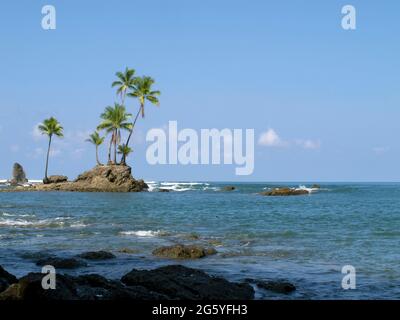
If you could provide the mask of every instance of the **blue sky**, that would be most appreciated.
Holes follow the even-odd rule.
[[[138,124],[134,141],[134,153],[130,160],[135,176],[153,180],[290,181],[400,181],[400,146],[399,142],[400,96],[400,45],[398,39],[400,32],[400,3],[396,1],[286,1],[185,0],[153,1],[50,1],[15,0],[1,3],[0,18],[0,147],[0,178],[10,178],[13,162],[21,162],[31,179],[43,177],[46,140],[37,136],[34,127],[46,117],[56,116],[65,127],[65,138],[55,143],[50,165],[50,174],[66,174],[71,178],[94,165],[94,151],[92,146],[84,142],[86,135],[96,127],[101,111],[116,100],[115,92],[111,87],[115,72],[128,66],[136,69],[137,75],[146,74],[156,78],[156,88],[162,91],[160,109],[148,104],[145,119]],[[145,153],[148,144],[144,139],[148,129],[165,126],[171,120],[177,120],[179,129],[188,128],[254,128],[256,136],[254,175],[243,177],[235,176],[234,166],[191,166],[173,165],[153,166],[146,164]],[[357,13],[357,31],[346,31],[341,28],[341,8],[348,3],[356,7]],[[45,31],[41,28],[41,7],[47,4],[54,5],[57,11],[57,30]],[[127,100],[128,107],[133,113],[137,108],[136,100]]]

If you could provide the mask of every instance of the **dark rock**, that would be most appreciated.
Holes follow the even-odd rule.
[[[259,280],[247,279],[248,282],[255,283],[259,288],[277,293],[286,294],[290,293],[296,290],[296,287],[292,284],[291,283],[284,280],[264,281]]]
[[[208,255],[212,255],[218,252],[213,248],[205,248],[200,246],[192,245],[183,245],[177,244],[179,245],[167,246],[161,247],[154,250],[153,255],[166,258],[177,259],[195,259],[202,258]]]
[[[222,191],[234,191],[236,188],[237,187],[231,186],[226,186],[222,188]]]
[[[169,192],[172,190],[160,188],[159,187],[158,192]]]
[[[26,183],[28,182],[28,178],[27,180],[26,175],[23,168],[19,163],[15,163],[13,167],[12,178],[10,181],[10,184],[14,186]]]
[[[64,183],[68,182],[68,177],[60,175],[51,175],[53,176],[49,176],[46,180],[46,177],[43,181],[44,184],[51,184]]]
[[[135,249],[126,248],[122,248],[118,250],[118,252],[126,254],[135,254],[139,253],[139,250]]]
[[[244,283],[242,284],[232,283],[222,278],[212,277],[202,271],[178,265],[162,267],[154,270],[133,270],[121,278],[121,281],[129,286],[141,286],[146,288],[151,291],[157,292],[166,296],[170,299],[207,300],[246,300],[254,298],[254,289],[248,284]]]
[[[11,286],[0,295],[0,300],[33,300],[37,301],[60,300],[123,300],[127,299],[134,300],[157,300],[166,299],[165,295],[153,292],[141,286],[134,286],[128,287],[117,281],[108,280],[100,275],[93,274],[76,277],[56,274],[56,290],[49,289],[45,291],[42,287],[42,280],[45,274],[37,273],[30,273]]]
[[[49,257],[51,258],[46,258],[38,260],[35,265],[42,266],[48,265],[52,266],[57,269],[75,269],[77,268],[86,266],[86,263],[83,262],[74,258],[67,258]]]
[[[306,190],[301,189],[285,188],[276,188],[271,190],[262,192],[259,194],[266,196],[283,196],[302,195],[308,194],[310,193]]]
[[[7,289],[9,286],[18,281],[16,277],[8,272],[0,266],[0,293]]]
[[[26,276],[22,277],[18,282],[12,285],[0,295],[0,300],[74,300],[78,299],[74,283],[67,277],[57,274],[56,279],[56,289],[52,290],[53,289],[44,290],[42,287],[42,280],[45,274],[37,273],[31,273]]]
[[[319,189],[322,187],[318,184],[314,184],[310,187],[312,188],[315,189]]]
[[[88,260],[104,260],[113,259],[117,257],[113,254],[109,252],[105,251],[95,251],[93,252],[85,252],[81,254],[77,255],[77,257],[82,258]]]

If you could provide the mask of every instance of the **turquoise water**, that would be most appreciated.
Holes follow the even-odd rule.
[[[117,278],[134,268],[150,268],[175,262],[153,257],[150,252],[158,246],[179,243],[198,243],[217,246],[217,255],[194,261],[182,261],[185,265],[202,269],[212,274],[221,275],[232,280],[242,280],[246,278],[267,279],[285,279],[295,284],[298,290],[289,296],[257,291],[257,298],[266,299],[396,299],[400,298],[400,184],[321,184],[321,190],[305,196],[283,197],[266,197],[256,194],[266,188],[277,184],[234,184],[238,190],[231,192],[221,192],[222,183],[178,184],[163,184],[151,183],[152,188],[163,187],[181,191],[166,193],[151,192],[126,194],[80,193],[0,193],[0,264],[9,271],[19,276],[41,269],[23,255],[43,251],[67,257],[89,250],[111,250],[117,255],[117,259],[92,263],[87,267],[67,272],[74,274],[79,273],[99,273],[111,278]],[[342,275],[341,270],[344,265],[353,265],[356,269],[356,290],[345,290],[341,288]],[[122,247],[137,250],[134,254],[118,253]],[[189,240],[192,232],[199,236],[199,240]],[[296,187],[299,183],[287,184]]]

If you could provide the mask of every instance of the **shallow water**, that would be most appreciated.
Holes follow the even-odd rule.
[[[88,267],[67,272],[74,274],[79,273],[99,273],[111,278],[117,278],[134,268],[150,268],[175,262],[153,257],[150,252],[158,246],[178,243],[199,243],[216,246],[217,255],[194,261],[180,262],[232,280],[242,280],[246,278],[269,279],[285,279],[295,284],[298,290],[290,295],[281,295],[257,290],[257,298],[292,299],[396,299],[400,298],[400,184],[320,184],[322,189],[305,196],[281,197],[266,197],[256,194],[266,188],[282,184],[234,184],[238,189],[232,192],[220,192],[223,183],[151,183],[151,189],[166,188],[181,192],[160,193],[154,192],[125,194],[121,193],[0,193],[0,264],[10,272],[20,276],[32,271],[41,271],[26,255],[42,251],[68,257],[89,250],[111,250],[117,255],[117,259],[101,262],[91,262]],[[344,265],[353,265],[357,272],[356,290],[343,290],[341,286],[342,276],[341,270]],[[134,254],[117,253],[122,247],[136,250]],[[192,234],[198,235],[200,240],[189,240]],[[292,183],[287,185],[297,187],[303,183]]]

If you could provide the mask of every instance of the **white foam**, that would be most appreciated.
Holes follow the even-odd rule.
[[[123,231],[119,233],[119,234],[127,236],[147,237],[155,237],[162,234],[162,232],[160,231],[142,230],[138,230],[140,231]]]

